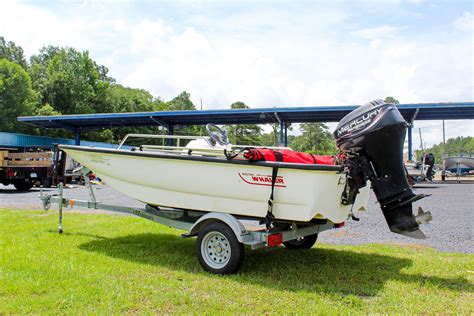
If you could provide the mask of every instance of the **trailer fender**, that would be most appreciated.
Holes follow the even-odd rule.
[[[188,233],[181,235],[184,237],[192,237],[197,235],[201,229],[207,225],[212,222],[223,222],[231,228],[239,242],[243,243],[247,243],[252,238],[241,222],[233,216],[229,214],[223,213],[214,213],[209,213],[201,217],[191,228]]]

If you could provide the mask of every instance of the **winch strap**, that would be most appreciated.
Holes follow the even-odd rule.
[[[273,210],[274,197],[274,193],[275,185],[278,174],[278,164],[275,164],[272,168],[272,178],[271,189],[271,193],[270,197],[268,201],[268,208],[267,213],[265,219],[266,229],[268,230],[271,228],[274,217]],[[280,162],[283,161],[283,157],[281,153],[277,151],[274,151],[275,156],[276,160]]]
[[[274,192],[275,184],[278,172],[278,166],[273,166],[272,171],[272,175],[271,192],[270,197],[268,201],[268,206],[267,213],[265,217],[265,222],[266,228],[268,231],[271,227],[274,217],[273,211],[274,197]]]
[[[275,160],[279,162],[283,162],[283,156],[281,152],[277,151],[273,151],[273,152],[275,156]]]

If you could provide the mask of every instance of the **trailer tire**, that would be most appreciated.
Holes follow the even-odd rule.
[[[13,184],[15,188],[19,191],[27,191],[31,189],[33,187],[34,183],[32,182],[25,182],[21,181],[23,182],[16,182]]]
[[[309,235],[301,238],[302,239],[297,239],[284,242],[283,243],[286,248],[290,250],[310,249],[316,243],[318,236],[317,232],[316,234]]]
[[[196,246],[196,254],[199,262],[206,271],[216,274],[232,274],[238,271],[243,261],[245,252],[244,245],[239,242],[232,229],[224,223],[220,222],[211,222],[199,231]]]

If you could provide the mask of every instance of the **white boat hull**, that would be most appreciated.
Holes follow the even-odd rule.
[[[445,158],[443,159],[444,167],[445,169],[450,170],[456,171],[459,170],[466,170],[466,171],[474,169],[474,158],[472,157],[466,157],[460,156],[458,157],[451,157]]]
[[[429,166],[427,165],[423,165],[423,169],[421,166],[416,166],[416,164],[405,164],[405,167],[408,173],[408,175],[415,177],[420,176],[420,177],[424,177],[425,176]]]
[[[146,154],[112,149],[96,151],[92,148],[69,146],[63,146],[62,149],[75,160],[88,168],[114,188],[123,193],[147,204],[213,212],[219,212],[252,217],[265,217],[267,210],[267,203],[271,190],[271,162],[266,166],[251,164],[239,164],[224,162],[215,162],[178,159],[161,155]],[[304,170],[285,168],[279,168],[277,181],[275,186],[274,213],[276,219],[307,222],[314,218],[324,218],[336,223],[345,221],[353,205],[341,205],[341,198],[346,179],[345,174],[332,170]],[[366,208],[369,189],[367,185],[357,197],[353,210]]]

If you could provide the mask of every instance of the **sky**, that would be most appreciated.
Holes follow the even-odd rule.
[[[109,69],[109,74],[122,85],[149,90],[154,96],[169,100],[184,90],[190,92],[193,101],[198,107],[201,100],[205,109],[228,108],[232,102],[241,101],[252,107],[322,106],[331,105],[356,105],[387,96],[395,96],[401,103],[474,101],[474,10],[472,1],[375,0],[355,1],[132,1],[125,0],[91,1],[7,1],[0,6],[0,34],[23,48],[27,57],[37,53],[45,45],[67,46],[89,51],[92,58]],[[419,122],[415,123],[415,128],[422,128],[422,135],[427,145],[441,142],[441,121]],[[462,136],[474,136],[474,121],[447,121],[446,126],[447,137]],[[415,148],[419,147],[419,141],[415,138]]]

